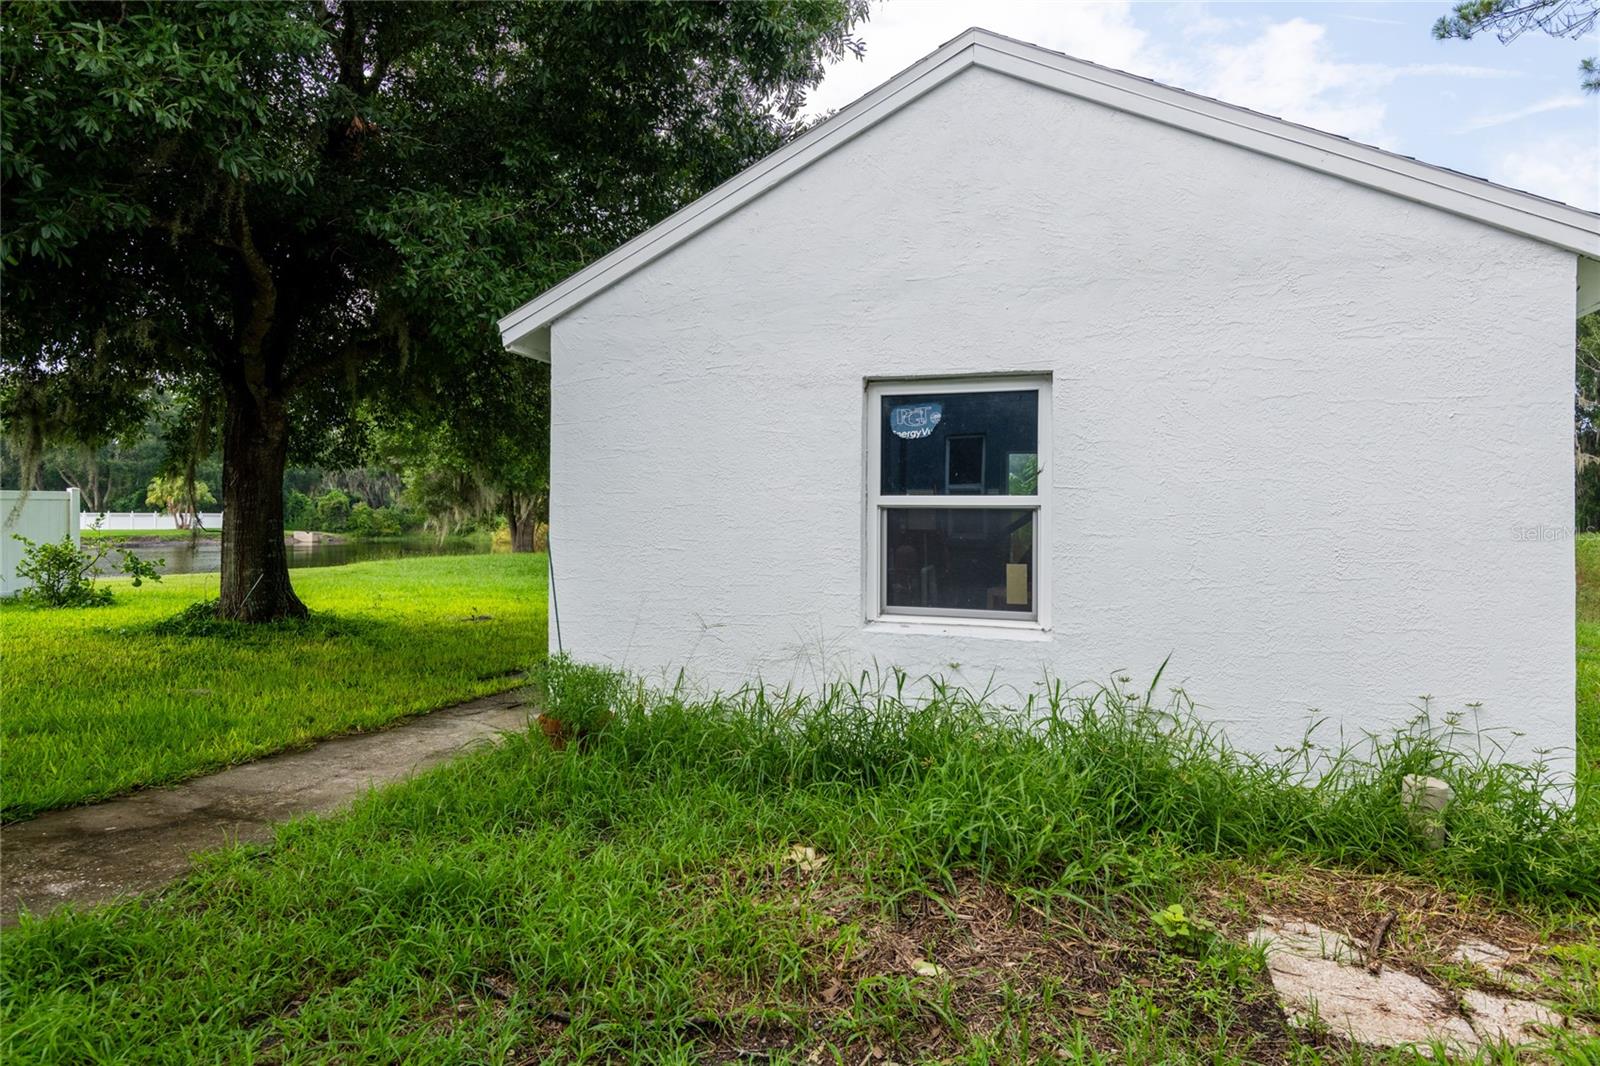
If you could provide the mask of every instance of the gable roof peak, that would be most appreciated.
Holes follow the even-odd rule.
[[[1600,261],[1600,215],[1558,202],[1084,60],[973,26],[882,84],[643,233],[501,318],[498,324],[505,347],[522,354],[548,360],[550,324],[952,78],[976,66],[1346,180],[1571,251],[1588,260]],[[1600,306],[1600,269],[1579,272],[1594,281],[1580,289],[1579,303]]]

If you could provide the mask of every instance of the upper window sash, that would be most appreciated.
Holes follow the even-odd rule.
[[[1037,496],[1041,431],[1041,390],[1037,382],[1012,380],[989,382],[927,386],[914,382],[882,384],[870,398],[874,408],[874,495],[885,502],[910,498],[1015,500]]]

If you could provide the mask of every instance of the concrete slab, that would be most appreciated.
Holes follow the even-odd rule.
[[[258,842],[270,839],[275,825],[301,814],[334,812],[375,786],[401,780],[475,746],[527,729],[529,712],[515,691],[482,698],[411,719],[384,731],[329,739],[307,750],[269,757],[167,788],[149,790],[102,803],[47,813],[28,821],[0,827],[0,925],[15,924],[20,909],[41,915],[67,903],[86,906],[161,887],[187,872],[190,854],[237,841]]]

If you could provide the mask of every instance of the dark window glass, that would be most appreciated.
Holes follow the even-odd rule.
[[[1029,613],[1033,612],[1034,511],[1030,509],[918,507],[886,509],[886,608],[918,608]]]
[[[1031,495],[1036,491],[1038,438],[1038,391],[1030,389],[998,392],[907,394],[886,395],[882,399],[881,460],[881,494],[886,495],[941,495],[950,494]]]

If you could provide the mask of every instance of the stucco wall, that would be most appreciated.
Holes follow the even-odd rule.
[[[553,327],[553,520],[562,640],[575,655],[712,684],[810,682],[875,663],[1027,688],[1048,673],[1071,682],[1150,674],[1172,653],[1165,681],[1182,685],[1243,747],[1295,744],[1315,712],[1352,734],[1402,720],[1425,693],[1441,714],[1476,702],[1483,725],[1522,732],[1512,749],[1559,748],[1571,760],[1574,680],[1570,408],[1575,256],[1479,224],[974,68],[558,322]],[[1053,504],[1048,634],[869,626],[863,622],[863,380],[874,377],[1005,371],[1053,375],[1053,454],[1041,458]]]

